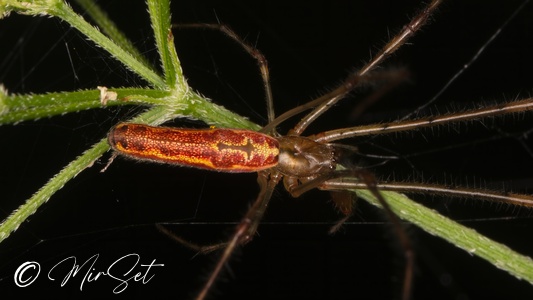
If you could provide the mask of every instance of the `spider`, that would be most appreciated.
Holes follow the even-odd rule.
[[[334,191],[339,190],[368,188],[385,210],[395,227],[406,256],[405,277],[403,287],[403,299],[408,299],[412,288],[413,264],[413,249],[405,232],[380,191],[391,190],[414,192],[420,190],[428,193],[477,198],[527,206],[533,206],[533,198],[526,195],[517,195],[467,188],[450,187],[439,185],[398,182],[389,182],[379,183],[370,172],[362,168],[341,171],[335,169],[345,147],[329,143],[333,141],[354,137],[389,133],[435,126],[446,123],[471,120],[515,112],[531,111],[533,105],[531,99],[489,106],[457,113],[453,113],[419,119],[333,130],[305,137],[300,136],[313,121],[350,93],[355,88],[374,78],[396,77],[399,75],[373,74],[372,70],[399,48],[426,23],[441,1],[432,1],[380,50],[374,58],[361,69],[353,73],[338,87],[318,98],[285,113],[274,120],[274,114],[267,63],[263,55],[254,48],[248,45],[232,31],[225,26],[204,24],[201,26],[218,29],[236,41],[252,56],[259,62],[268,105],[269,124],[262,129],[262,133],[270,133],[277,137],[277,146],[276,140],[257,134],[255,140],[270,140],[268,148],[275,149],[275,153],[268,152],[268,165],[257,167],[251,171],[258,171],[259,195],[242,220],[237,226],[234,233],[227,242],[208,247],[209,251],[223,247],[222,255],[197,298],[204,299],[232,254],[238,246],[249,242],[255,234],[276,186],[283,179],[286,190],[296,197],[313,188]],[[160,129],[148,126],[133,124],[122,124],[113,129],[109,135],[109,141],[115,150],[127,156],[157,161],[164,156],[164,161],[181,165],[191,165],[188,158],[173,158],[168,153],[172,150],[165,145],[182,142],[181,137],[174,140],[174,136],[182,136],[185,132],[181,129]],[[247,144],[234,145],[232,140],[216,140],[217,156],[235,151],[242,154],[244,161],[262,155],[257,145],[252,139],[253,133],[240,132],[249,136]],[[275,128],[288,118],[309,109],[313,109],[285,136],[279,136]],[[201,164],[196,163],[197,159],[204,159],[203,154],[195,159],[194,165],[202,168],[233,172],[250,172],[249,165],[238,160],[228,168],[213,167],[211,161]],[[341,197],[334,200],[339,209],[347,216],[334,226],[333,233],[352,213],[352,198]],[[211,138],[240,133],[227,130],[212,129],[208,131],[193,131]],[[143,141],[147,140],[155,145],[147,148]],[[277,164],[272,162],[272,156],[276,156]],[[203,147],[210,139],[199,143]],[[225,163],[234,159],[227,156]],[[153,149],[158,150],[155,155]]]
[[[259,242],[260,244],[261,239],[257,239],[253,242]],[[248,248],[253,246],[254,243],[250,243],[252,244],[248,245]],[[440,18],[438,17],[437,16],[437,21],[434,23],[438,23],[438,22]],[[364,260],[364,258],[355,258],[359,260]],[[361,272],[361,270],[354,270],[354,272]],[[246,259],[248,258],[243,258],[244,263],[246,263]],[[432,29],[428,29],[425,31],[429,31]],[[158,196],[153,196],[151,197],[155,198]],[[236,179],[234,180],[238,180],[240,179]],[[264,233],[264,229],[262,232]],[[415,43],[416,45],[416,40]],[[214,174],[213,176],[215,176]],[[178,267],[179,269],[179,266]]]

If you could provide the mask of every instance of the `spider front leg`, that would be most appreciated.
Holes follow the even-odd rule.
[[[255,234],[258,226],[265,212],[272,195],[274,189],[283,176],[283,175],[274,169],[263,171],[258,172],[258,182],[260,189],[259,195],[254,203],[240,222],[236,227],[234,232],[227,244],[214,269],[209,276],[209,278],[200,292],[196,299],[200,300],[205,298],[215,282],[223,268],[226,264],[237,246],[245,244],[251,240]]]

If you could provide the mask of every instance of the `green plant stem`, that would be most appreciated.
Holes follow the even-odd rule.
[[[185,87],[186,83],[182,80],[183,76],[179,60],[175,59],[177,56],[174,44],[173,36],[171,31],[171,27],[170,4],[168,0],[148,0],[147,2],[156,43],[167,85],[170,86]]]
[[[153,70],[153,66],[151,66],[144,56],[140,53],[134,45],[118,28],[114,22],[109,18],[106,12],[102,10],[96,2],[92,0],[76,0],[76,1],[90,18],[95,22],[102,32],[112,40],[120,47],[128,52],[138,61],[143,63],[149,69]]]
[[[165,81],[155,72],[141,61],[137,60],[128,50],[123,48],[103,34],[97,29],[84,20],[80,15],[76,14],[68,4],[61,0],[0,0],[0,18],[9,15],[10,12],[15,11],[22,14],[52,16],[57,17],[66,22],[77,29],[96,44],[104,49],[128,68],[151,84],[154,87],[160,89],[169,89]]]
[[[52,195],[64,186],[68,182],[78,174],[85,169],[92,166],[95,161],[104,153],[109,150],[109,146],[105,137],[69,164],[53,177],[40,189],[22,205],[9,216],[0,226],[0,242],[7,238],[15,230],[42,205],[48,201]],[[133,122],[144,122],[154,124],[160,123],[172,116],[164,107],[156,107],[132,119]]]
[[[533,285],[533,260],[529,257],[520,254],[506,246],[490,239],[480,234],[474,230],[445,217],[437,212],[409,199],[406,195],[394,192],[381,191],[381,193],[394,213],[404,220],[416,225],[431,234],[444,239],[471,254],[484,259],[499,268],[511,274],[516,277],[527,281]],[[367,190],[354,190],[357,195],[372,204],[381,208],[381,206],[375,197]]]
[[[104,105],[100,98],[100,90],[95,89],[75,92],[64,92],[41,94],[8,95],[4,94],[0,96],[0,124],[15,123],[27,120],[33,120],[45,117],[50,117],[62,114],[107,106],[128,105],[164,105],[168,100],[171,93],[167,91],[133,88],[121,88],[117,89],[109,89],[109,91],[117,93],[117,100],[110,100]]]
[[[70,7],[63,2],[59,2],[63,4],[57,9],[51,11],[51,14],[65,21],[77,29],[98,45],[106,50],[134,72],[146,80],[155,87],[161,89],[167,89],[168,87],[163,79],[153,71],[137,60],[127,51],[120,47],[88,23],[80,16],[73,11]]]

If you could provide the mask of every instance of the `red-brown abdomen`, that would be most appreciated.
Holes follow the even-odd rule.
[[[112,128],[108,136],[109,143],[114,150],[122,154],[135,159],[146,160],[219,171],[226,172],[254,172],[276,166],[278,161],[279,147],[278,141],[273,137],[250,130],[228,129],[190,129],[163,127],[156,127],[140,124],[122,123]]]

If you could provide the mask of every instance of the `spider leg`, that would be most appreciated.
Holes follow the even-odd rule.
[[[372,173],[362,169],[355,172],[358,178],[367,185],[368,190],[374,195],[379,202],[386,213],[389,219],[392,223],[401,246],[403,248],[406,262],[403,279],[402,299],[406,300],[410,298],[413,281],[414,265],[415,253],[413,249],[409,238],[398,217],[392,210],[387,202],[377,188],[377,181]]]
[[[268,121],[270,122],[274,120],[275,116],[269,73],[268,62],[264,55],[256,48],[250,45],[229,27],[222,24],[216,24],[202,23],[200,24],[183,24],[175,25],[172,27],[189,28],[204,28],[219,31],[240,45],[250,56],[256,60],[261,73],[267,106],[267,111]]]
[[[460,198],[482,199],[488,201],[493,201],[497,203],[503,203],[520,206],[533,207],[533,195],[493,191],[484,189],[468,188],[425,183],[407,182],[380,182],[375,185],[379,190],[409,193],[418,193],[448,196]],[[320,187],[321,189],[330,190],[367,189],[365,183],[355,179],[346,177],[344,178],[337,178],[325,181]]]
[[[427,117],[411,120],[406,120],[381,124],[373,124],[333,130],[327,131],[310,136],[308,137],[320,143],[328,143],[337,140],[356,137],[407,131],[446,124],[456,122],[460,122],[515,113],[533,111],[533,98],[527,98],[521,100],[513,101],[506,103],[486,106],[486,107],[468,110],[462,112],[445,114]]]
[[[174,241],[192,250],[199,252],[203,252],[203,250],[202,250],[204,247],[189,241],[175,234],[167,228],[162,224],[156,224],[156,229],[161,233],[167,236]]]
[[[230,239],[227,243],[225,248],[221,256],[217,262],[213,271],[210,273],[209,278],[200,292],[196,299],[204,299],[207,295],[237,246],[245,244],[251,240],[256,232],[260,221],[262,219],[272,195],[274,188],[282,177],[280,173],[276,171],[262,171],[258,173],[258,183],[260,187],[260,191],[256,200],[252,206],[235,229],[235,231]]]
[[[375,89],[371,94],[364,98],[358,99],[357,103],[352,110],[350,117],[352,120],[356,120],[370,107],[376,103],[386,95],[396,88],[402,83],[406,81],[410,78],[410,72],[405,68],[394,68],[394,69],[374,71],[365,76],[364,77],[364,82],[368,81],[372,86],[379,86],[379,88]]]
[[[398,33],[364,66],[358,71],[348,76],[341,85],[329,92],[305,104],[292,109],[280,115],[263,128],[261,132],[271,132],[278,125],[290,117],[309,109],[313,108],[315,109],[308,114],[291,130],[290,134],[299,135],[315,120],[344,97],[356,87],[366,80],[365,77],[390,55],[403,45],[418,31],[425,25],[430,17],[438,8],[443,0],[433,0],[430,4],[425,7]]]
[[[410,240],[401,223],[399,218],[392,210],[387,202],[380,193],[378,188],[377,181],[372,173],[364,169],[352,169],[350,170],[339,170],[317,177],[298,186],[291,186],[290,191],[291,195],[296,197],[312,189],[317,188],[324,190],[340,190],[337,188],[331,188],[326,184],[331,180],[339,180],[346,177],[355,178],[365,186],[365,189],[369,190],[379,202],[384,210],[388,218],[392,223],[400,244],[404,252],[406,264],[405,266],[403,286],[402,299],[406,300],[410,298],[413,283],[414,261],[415,255]],[[332,228],[338,228],[342,223],[336,225]],[[347,218],[343,218],[340,222],[344,222]]]
[[[218,250],[227,246],[227,242],[209,245],[205,246],[196,244],[196,243],[187,240],[183,238],[171,231],[162,224],[156,224],[156,229],[161,233],[165,235],[174,241],[183,246],[194,251],[198,252],[198,254],[206,254]]]
[[[299,178],[292,176],[284,176],[284,185],[286,190],[295,198],[312,189],[319,187],[324,181],[342,176],[341,177],[351,174],[351,172],[337,171],[321,175],[322,176],[313,176],[305,178]],[[333,234],[339,230],[343,223],[347,221],[352,215],[356,200],[355,193],[348,191],[347,190],[330,190],[331,199],[337,209],[345,216],[335,224],[329,231],[330,234]]]
[[[338,231],[347,220],[351,218],[353,214],[353,210],[356,205],[357,197],[355,193],[349,191],[343,190],[333,191],[333,189],[330,193],[333,202],[335,206],[344,216],[344,217],[337,221],[337,223],[331,227],[328,233],[332,235]]]
[[[391,219],[396,225],[394,227],[399,235],[398,236],[402,245],[405,249],[406,241],[409,251],[405,252],[406,258],[406,265],[404,285],[403,299],[407,299],[410,294],[414,263],[414,253],[410,247],[409,242],[403,229],[397,225],[399,225],[398,217],[393,213],[379,192],[380,191],[411,192],[422,192],[425,194],[448,195],[447,196],[482,199],[496,202],[522,206],[533,207],[533,196],[520,194],[490,191],[480,189],[453,187],[443,185],[400,182],[395,182],[377,183],[371,174],[366,174],[358,175],[355,173],[350,176],[342,176],[324,181],[318,188],[325,190],[336,190],[365,189],[370,190],[384,208],[389,216],[395,216]],[[311,184],[318,185],[318,181]],[[307,185],[306,189],[311,188]]]

